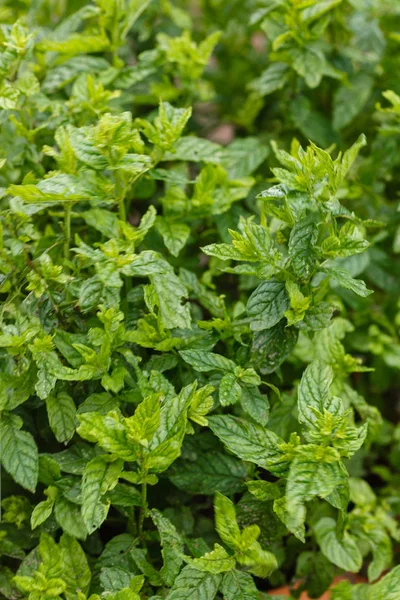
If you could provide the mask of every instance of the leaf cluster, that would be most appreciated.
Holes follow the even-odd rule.
[[[331,600],[399,600],[400,438],[398,396],[400,381],[400,220],[397,195],[400,160],[399,6],[390,0],[241,0],[120,0],[16,2],[5,0],[0,8],[0,454],[2,468],[0,597],[11,600],[268,600],[274,588],[288,584],[292,598],[319,598],[343,572],[348,577],[333,588]],[[352,583],[347,574],[361,573],[360,583]]]

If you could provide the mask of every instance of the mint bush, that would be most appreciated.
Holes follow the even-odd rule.
[[[0,455],[2,468],[0,597],[10,600],[256,600],[271,598],[272,589],[287,584],[294,599],[304,591],[318,599],[342,573],[361,573],[363,584],[347,578],[332,588],[331,600],[399,600],[400,441],[398,392],[400,381],[400,220],[397,195],[400,148],[399,7],[389,0],[236,1],[100,0],[93,2],[3,2],[0,12],[0,212],[1,234],[0,259]]]

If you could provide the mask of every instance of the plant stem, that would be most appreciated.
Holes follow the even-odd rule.
[[[71,215],[72,205],[68,203],[65,207],[64,218],[64,259],[69,260],[70,247],[71,229]]]
[[[122,222],[127,223],[127,211],[126,204],[127,188],[124,183],[119,173],[116,173],[115,183],[116,185],[116,195],[118,202],[119,214],[119,218]],[[132,286],[131,279],[128,275],[124,279],[124,285],[125,297],[122,303],[123,309],[126,316],[128,313],[128,295],[130,290]]]
[[[140,508],[138,524],[138,533],[140,538],[144,537],[143,536],[143,527],[144,521],[147,511],[148,506],[147,503],[147,483],[143,482],[142,484],[141,493],[141,497],[142,505]]]
[[[124,196],[121,196],[118,201],[119,205],[119,219],[124,222],[126,222],[127,218],[125,205],[125,201]]]
[[[125,198],[127,190],[122,177],[121,177],[120,173],[116,172],[115,177],[115,187],[116,199],[118,203],[119,213],[119,219],[124,222],[128,221],[127,220],[127,215],[125,205]]]
[[[129,304],[128,300],[128,296],[132,288],[132,279],[129,275],[125,277],[125,291],[126,299],[125,297],[126,303],[125,301],[126,314],[128,311],[128,304]]]

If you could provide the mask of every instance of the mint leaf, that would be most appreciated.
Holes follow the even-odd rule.
[[[254,600],[275,586],[294,587],[291,595],[317,597],[330,593],[335,600],[397,600],[398,488],[399,435],[395,403],[400,362],[400,229],[396,198],[400,173],[400,99],[396,85],[397,9],[391,1],[373,3],[315,0],[288,2],[97,0],[93,2],[2,2],[0,57],[0,458],[3,472],[0,542],[0,597],[36,600],[242,599]],[[341,582],[331,591],[336,569],[356,572],[362,568],[369,583]]]
[[[225,574],[222,584],[222,591],[227,600],[258,600],[259,596],[257,589],[250,575],[241,571],[234,570]]]
[[[337,414],[343,410],[340,399],[330,396],[330,389],[333,379],[333,373],[331,367],[318,361],[313,361],[307,368],[303,375],[298,388],[298,399],[299,421],[312,428],[317,418],[317,412],[322,413],[326,411]]]
[[[121,461],[109,462],[106,455],[101,455],[92,459],[86,466],[83,474],[82,483],[82,518],[90,534],[99,527],[107,517],[109,504],[102,499],[105,493],[116,485],[122,466]]]
[[[50,425],[56,437],[57,441],[66,443],[74,436],[76,421],[75,423],[76,408],[72,398],[70,395],[64,392],[60,392],[56,395],[49,395],[46,399],[46,404],[48,415]]]
[[[164,565],[160,572],[162,578],[167,585],[172,585],[179,572],[183,559],[183,542],[176,529],[171,522],[158,511],[154,509],[151,514],[153,520],[159,532],[161,541]]]
[[[63,573],[63,578],[67,585],[65,593],[67,600],[74,599],[79,592],[88,593],[91,580],[91,572],[84,552],[78,542],[67,534],[65,532],[60,539],[61,557]]]
[[[0,448],[0,453],[1,461],[6,471],[12,476],[15,481],[23,487],[33,492],[36,487],[38,476],[38,450],[34,439],[30,433],[21,430],[22,422],[16,418],[9,418],[3,420],[0,426],[1,441]]]
[[[200,571],[191,566],[186,566],[182,571],[175,581],[167,597],[167,600],[213,600],[217,593],[221,580],[221,575]]]
[[[289,300],[284,283],[275,280],[271,280],[260,284],[256,290],[250,296],[247,305],[247,313],[250,319],[250,326],[253,331],[258,331],[271,328],[281,320],[285,312],[289,307]]]
[[[362,556],[353,538],[345,533],[342,540],[338,539],[336,531],[336,524],[333,519],[326,517],[318,521],[314,528],[317,541],[323,554],[334,564],[339,567],[348,571],[357,572],[361,569],[362,563]]]
[[[252,462],[260,466],[274,470],[277,468],[284,468],[284,464],[279,465],[280,460],[282,460],[282,454],[279,448],[282,441],[276,434],[269,430],[264,429],[253,423],[241,419],[226,415],[217,415],[209,417],[209,423],[212,430],[217,436],[227,447],[232,452],[244,460]]]
[[[343,287],[352,291],[358,295],[364,297],[369,295],[374,292],[368,289],[364,281],[357,279],[352,278],[348,272],[344,270],[338,269],[333,269],[329,268],[328,273]]]
[[[205,572],[217,574],[226,572],[232,570],[236,563],[234,557],[230,556],[224,548],[218,544],[215,544],[213,550],[198,558],[192,559],[191,564],[194,568]]]
[[[247,474],[247,470],[244,464],[240,461],[231,456],[221,452],[209,452],[196,456],[196,460],[187,460],[176,463],[176,470],[174,469],[170,477],[175,486],[188,492],[195,494],[202,494],[211,495],[218,491],[224,494],[228,494],[233,493],[242,489],[244,480]]]
[[[232,371],[236,366],[234,362],[218,354],[213,353],[200,350],[185,350],[180,352],[180,354],[185,361],[195,368],[195,370],[201,372],[207,372],[213,370]]]

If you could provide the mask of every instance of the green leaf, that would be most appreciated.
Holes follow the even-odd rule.
[[[219,388],[219,401],[222,406],[226,406],[234,404],[239,401],[242,395],[242,389],[238,382],[236,377],[234,373],[228,373],[222,377]]]
[[[12,570],[5,566],[0,568],[0,591],[6,599],[13,599],[13,595],[15,598],[15,584],[16,582],[14,578],[14,574]]]
[[[376,505],[376,501],[377,499],[375,494],[367,481],[357,477],[349,477],[350,495],[350,500],[358,506],[373,507]]]
[[[21,430],[22,422],[17,417],[6,418],[3,416],[0,425],[0,455],[1,461],[5,469],[19,485],[33,492],[35,491],[38,477],[38,450],[34,439],[30,433]]]
[[[261,480],[247,481],[246,485],[250,493],[254,495],[257,500],[264,501],[279,498],[282,494],[282,493],[278,486],[274,483],[272,483]]]
[[[137,457],[136,449],[129,443],[126,429],[115,413],[111,413],[106,416],[94,413],[84,413],[77,416],[80,424],[77,430],[80,436],[87,440],[96,442],[107,451],[112,453],[125,460],[133,460]]]
[[[240,544],[241,535],[239,527],[237,523],[235,506],[232,501],[220,493],[216,493],[214,507],[215,511],[215,523],[216,529],[223,542],[232,548],[237,548]]]
[[[36,505],[31,515],[31,526],[33,530],[44,522],[49,518],[53,511],[55,501],[58,494],[57,488],[51,486],[44,492],[47,497],[47,500],[45,500]]]
[[[106,592],[110,592],[117,591],[123,588],[128,588],[132,575],[133,574],[124,569],[120,567],[107,567],[101,569],[100,579],[102,586]]]
[[[346,270],[342,269],[331,268],[327,268],[326,272],[330,275],[343,287],[352,291],[361,297],[365,297],[373,293],[373,290],[369,290],[363,280],[353,278]]]
[[[247,138],[238,137],[222,150],[220,163],[226,170],[230,179],[238,180],[249,176],[260,167],[267,157],[269,153],[269,148],[264,142],[256,137],[245,137]]]
[[[195,460],[181,460],[176,463],[176,467],[170,476],[172,483],[177,487],[193,494],[199,494],[212,495],[217,491],[226,494],[231,494],[242,490],[247,473],[247,469],[242,462],[231,456],[218,452],[198,453]]]
[[[315,423],[317,419],[317,413],[323,414],[325,410],[335,415],[340,414],[343,409],[341,401],[337,398],[330,396],[329,392],[333,379],[333,372],[330,366],[315,359],[307,368],[303,374],[298,390],[298,399],[299,421],[308,427],[312,427]]]
[[[254,541],[251,545],[243,551],[237,553],[236,557],[239,563],[247,567],[250,572],[258,577],[265,578],[269,576],[278,566],[275,556],[271,552],[263,550],[258,542]],[[245,535],[246,530],[244,530],[242,535]],[[260,529],[256,526],[258,530],[258,534]],[[249,530],[250,526],[246,529]]]
[[[342,235],[341,237],[333,236],[329,236],[322,242],[321,247],[324,255],[328,257],[347,257],[355,254],[364,252],[368,248],[369,244],[367,240],[354,237],[351,235]]]
[[[349,502],[349,488],[348,481],[343,485],[338,486],[332,493],[325,497],[325,500],[344,514],[347,509]]]
[[[57,521],[61,528],[68,534],[74,538],[85,540],[88,533],[84,522],[82,518],[79,505],[77,505],[70,501],[65,496],[59,496],[56,500],[55,505],[54,514]]]
[[[304,524],[305,516],[305,512],[303,508],[299,514],[288,511],[287,504],[285,496],[274,500],[273,508],[280,521],[286,525],[287,529],[301,541],[305,544],[305,528]]]
[[[201,571],[217,574],[232,570],[235,566],[236,562],[234,557],[229,555],[225,549],[218,544],[214,544],[214,549],[211,551],[198,558],[193,559],[190,564],[195,568]]]
[[[165,600],[214,600],[220,585],[222,577],[221,575],[200,571],[191,566],[186,566],[176,579],[169,593]]]
[[[89,590],[91,579],[91,572],[86,557],[85,553],[79,543],[72,537],[64,532],[60,539],[61,556],[62,566],[62,577],[67,586],[65,593],[67,600],[79,600],[79,592],[87,594]]]
[[[91,310],[99,304],[101,300],[103,294],[104,288],[104,284],[97,275],[96,275],[84,281],[79,290],[79,297],[78,302],[81,309],[84,312]]]
[[[118,507],[124,507],[141,506],[142,504],[141,494],[140,494],[139,490],[129,485],[119,483],[114,487],[110,491],[106,493],[106,501]],[[121,477],[126,477],[126,473],[133,473],[131,472],[125,472],[125,474],[121,472]]]
[[[247,256],[239,249],[229,244],[224,243],[222,244],[211,244],[200,249],[207,255],[213,256],[221,260],[258,260],[258,258],[252,255],[251,258]]]
[[[147,396],[137,407],[133,416],[126,419],[125,422],[127,428],[129,439],[134,441],[146,447],[153,437],[159,427],[160,421],[160,402],[162,398],[158,392]]]
[[[302,10],[301,17],[302,21],[310,21],[316,19],[335,8],[337,6],[343,1],[341,0],[317,0],[313,5],[307,6]]]
[[[117,408],[119,403],[117,398],[106,392],[96,394],[92,394],[85,399],[78,407],[77,413],[96,412],[102,415],[106,415]]]
[[[301,219],[296,223],[291,231],[288,244],[290,263],[292,268],[296,276],[302,280],[307,280],[312,274],[317,262],[317,258],[314,247],[315,247],[318,235],[318,228],[316,222],[311,218]]]
[[[45,532],[41,534],[38,548],[40,556],[35,558],[31,557],[35,560],[42,561],[44,564],[46,575],[48,577],[60,577],[62,572],[61,548],[49,534]],[[27,565],[26,571],[29,572],[29,566]]]
[[[76,420],[75,421],[76,412],[76,408],[72,398],[67,392],[60,392],[56,395],[50,394],[46,399],[46,405],[50,426],[57,440],[61,443],[67,443],[73,436],[75,432]]]
[[[58,52],[71,56],[79,54],[100,52],[106,50],[108,46],[108,42],[107,38],[99,35],[89,35],[74,33],[62,40],[42,39],[37,47],[41,50],[39,51]]]
[[[305,313],[303,321],[299,322],[298,326],[307,330],[315,331],[319,331],[325,329],[329,326],[332,316],[334,310],[333,306],[324,302],[318,304],[310,307]]]
[[[55,463],[50,466],[55,473],[56,480],[60,478],[59,471],[53,469],[57,467],[64,472],[78,475],[82,475],[87,463],[99,453],[99,449],[91,446],[83,442],[79,441],[78,443],[63,451],[51,455],[51,461]],[[46,456],[46,460],[50,460],[50,456]]]
[[[349,125],[354,118],[361,112],[365,104],[370,97],[373,85],[373,79],[369,74],[363,73],[358,73],[350,79],[349,84],[343,86],[336,91],[333,102],[334,106],[333,111],[333,125],[335,129],[340,130]]]
[[[175,144],[174,152],[167,152],[164,156],[164,160],[178,160],[194,162],[202,162],[219,163],[222,155],[222,147],[206,139],[200,138],[193,136],[183,136]]]
[[[179,352],[183,359],[197,371],[202,372],[206,372],[214,370],[231,371],[237,366],[234,362],[218,354],[211,352],[200,350],[184,350]]]
[[[360,134],[360,135],[354,144],[344,152],[341,162],[339,172],[339,176],[341,180],[343,180],[351,168],[361,149],[367,145],[367,140],[365,134]],[[353,273],[354,276],[358,273]]]
[[[181,452],[182,444],[186,429],[187,417],[188,410],[196,389],[197,381],[182,389],[178,396],[168,398],[162,405],[160,413],[160,422],[158,428],[149,445],[149,450],[146,456],[147,467],[156,473],[164,471],[177,459]]]
[[[368,593],[368,600],[397,600],[396,597],[398,595],[398,591],[400,582],[400,566],[396,566],[377,583],[373,585]]]
[[[265,96],[283,88],[287,82],[289,78],[288,66],[284,63],[277,62],[269,65],[267,69],[257,78],[251,81],[249,85],[250,89],[258,92],[261,96]]]
[[[248,573],[236,570],[233,570],[225,574],[222,584],[222,592],[226,600],[259,600],[260,596],[258,591],[252,578]]]
[[[304,78],[308,87],[315,88],[320,84],[325,68],[325,57],[319,50],[315,50],[314,48],[305,46],[304,48],[296,48],[294,61],[293,62],[293,66],[297,73]]]
[[[261,394],[257,387],[243,386],[240,401],[243,410],[254,419],[254,421],[264,426],[268,423],[270,404],[267,395]]]
[[[296,577],[303,578],[302,587],[306,588],[309,594],[316,597],[321,596],[329,587],[332,583],[335,572],[334,566],[320,553],[311,552],[305,551],[307,552],[302,552],[298,558],[296,568]]]
[[[188,293],[186,288],[172,270],[164,274],[151,275],[151,280],[158,298],[159,307],[163,323],[166,329],[180,328],[183,329],[191,327],[191,318],[188,304],[182,304],[182,301],[187,298]]]
[[[101,170],[107,167],[108,163],[107,159],[94,144],[89,138],[87,129],[72,127],[70,124],[67,128],[67,132],[70,143],[78,159],[86,165],[97,170]]]
[[[129,553],[134,562],[141,572],[143,573],[150,583],[152,585],[156,586],[160,586],[162,582],[159,572],[153,567],[146,557],[147,552],[143,548],[135,547],[130,549]]]
[[[171,432],[162,443],[151,448],[146,457],[146,464],[148,469],[155,473],[159,473],[164,471],[181,455],[181,449],[186,428],[186,417],[179,420],[178,424],[173,433]]]
[[[128,588],[126,588],[112,594],[108,596],[109,600],[140,600],[140,596],[134,591]]]
[[[335,565],[347,571],[356,573],[361,569],[362,563],[362,556],[353,538],[346,532],[341,540],[337,537],[335,521],[327,516],[319,520],[314,527],[316,538],[323,554]]]
[[[386,570],[391,566],[393,558],[392,545],[390,538],[383,526],[378,526],[370,532],[368,532],[364,539],[369,543],[372,550],[373,559],[368,567],[368,577],[369,581],[376,581],[382,574]]]
[[[250,296],[247,305],[247,313],[250,319],[250,326],[253,331],[258,331],[271,328],[281,320],[286,310],[288,310],[290,305],[284,282],[274,280],[270,280],[260,284],[254,292]]]
[[[145,276],[145,277],[158,274],[167,274],[173,271],[172,270],[168,263],[162,259],[161,255],[153,251],[149,250],[133,256],[129,263],[124,267],[123,272],[125,275],[132,276]],[[136,238],[136,231],[133,237]]]
[[[315,450],[316,455],[320,452],[320,458],[315,460],[305,460],[301,457],[295,458],[292,462],[290,467],[286,490],[286,505],[287,517],[285,522],[290,530],[296,535],[299,530],[302,530],[306,516],[306,512],[305,503],[316,496],[325,497],[334,492],[336,488],[346,482],[346,473],[339,462],[322,462],[325,460],[334,460],[329,455],[324,457],[323,453],[318,446]]]
[[[252,359],[256,366],[262,374],[269,374],[274,372],[290,354],[294,348],[296,344],[298,336],[298,330],[293,327],[286,327],[286,320],[282,319],[274,326],[268,329],[254,332],[252,346]]]
[[[118,481],[119,476],[123,466],[122,461],[109,462],[106,455],[100,455],[88,462],[83,473],[82,484],[82,517],[87,529],[90,534],[102,525],[108,514],[109,504],[103,500],[104,494],[109,490],[114,488]]]
[[[162,237],[165,245],[169,251],[174,256],[178,256],[180,252],[185,245],[190,235],[190,227],[186,224],[168,220],[162,217],[158,217],[156,225],[157,229]]]
[[[232,452],[242,459],[248,461],[275,472],[278,469],[285,469],[285,464],[280,465],[278,464],[276,468],[273,466],[281,460],[282,454],[279,447],[283,442],[276,434],[253,423],[228,415],[215,415],[208,418],[210,427],[215,434],[227,447]]]
[[[162,578],[166,585],[172,585],[180,570],[181,565],[183,561],[183,556],[184,546],[181,538],[173,524],[157,510],[153,509],[150,514],[158,530],[160,537],[162,549],[162,553],[164,564],[160,572]]]
[[[153,124],[146,120],[137,118],[136,123],[142,130],[147,138],[157,147],[163,150],[171,150],[181,135],[192,113],[192,108],[176,108],[167,102],[160,102],[158,115],[155,119]]]
[[[321,457],[313,461],[304,459],[300,457],[294,459],[291,464],[287,483],[286,494],[288,508],[294,512],[297,510],[297,505],[309,500],[316,496],[324,497],[328,495],[338,486],[343,484],[346,480],[346,474],[339,462],[321,462],[324,460],[334,460],[329,455],[325,457],[321,451]],[[319,451],[315,449],[315,455]]]
[[[28,373],[24,373],[18,376],[12,376],[6,373],[2,373],[0,376],[0,410],[12,410],[26,401],[33,393],[35,378],[35,374],[31,369]]]
[[[82,213],[82,216],[87,224],[92,227],[96,229],[102,233],[108,238],[117,237],[119,232],[118,222],[118,218],[116,214],[112,213],[107,210],[99,208],[93,208]]]

